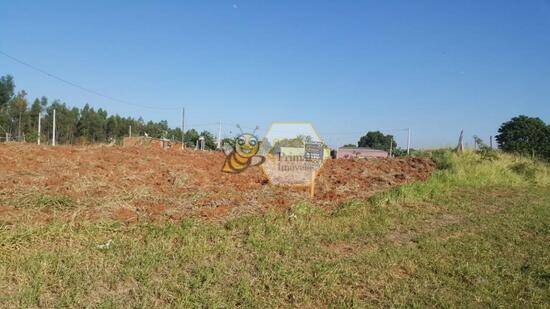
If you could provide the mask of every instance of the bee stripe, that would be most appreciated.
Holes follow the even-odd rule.
[[[231,169],[238,171],[245,169],[249,164],[249,158],[247,158],[243,157],[236,153],[232,154],[229,160],[229,165]]]

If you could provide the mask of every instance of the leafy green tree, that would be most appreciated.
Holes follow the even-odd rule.
[[[353,148],[358,146],[355,144],[346,144],[342,147],[347,148]]]
[[[195,147],[196,143],[199,138],[199,134],[195,129],[191,129],[191,130],[186,131],[184,135],[184,141],[187,147]]]
[[[80,117],[77,124],[77,129],[80,143],[86,143],[92,141],[93,133],[93,115],[94,111],[93,108],[90,108],[89,104],[86,104],[80,112]]]
[[[22,89],[9,103],[9,108],[13,126],[12,127],[16,128],[16,132],[11,132],[16,134],[18,140],[22,140],[24,135],[22,128],[22,123],[24,125],[25,121],[27,108],[28,106],[28,102],[26,98],[26,92]]]
[[[89,142],[106,142],[107,140],[106,128],[107,118],[107,112],[100,108],[97,112],[87,104],[86,104],[80,113],[77,126],[78,134],[80,141],[84,143]]]
[[[93,139],[94,142],[106,142],[107,140],[106,129],[106,124],[108,116],[107,112],[103,109],[99,108],[94,116],[94,130],[95,128]]]
[[[75,143],[75,141],[78,136],[78,121],[80,117],[80,111],[78,108],[74,107],[73,108],[69,110],[68,108],[64,110],[65,114],[64,115],[66,118],[64,122],[66,133],[66,138],[65,143]]]
[[[526,155],[531,155],[548,159],[550,158],[550,126],[545,124],[539,117],[529,117],[524,115],[520,115],[502,124],[499,129],[496,138],[500,149],[506,152],[515,153]]]
[[[360,138],[358,142],[358,147],[366,147],[374,149],[389,151],[390,149],[390,145],[392,145],[392,148],[395,149],[397,148],[397,144],[394,139],[392,135],[386,135],[378,131],[369,131],[368,133]]]
[[[164,121],[162,121],[158,123],[151,121],[147,122],[144,129],[148,136],[156,138],[167,137],[168,126],[167,121],[162,120]]]
[[[53,109],[56,113],[56,143],[62,144],[73,143],[77,134],[78,116],[79,112],[78,108],[69,109],[66,104],[59,101],[60,100],[54,100],[51,105],[46,108],[46,112],[43,123],[43,133],[50,139],[52,138],[53,130]]]
[[[201,132],[200,135],[201,136],[205,138],[205,149],[211,150],[215,150],[217,146],[217,144],[216,140],[211,132],[205,130]]]
[[[106,122],[106,126],[105,131],[106,129],[106,135],[108,140],[112,138],[117,138],[119,134],[118,130],[120,125],[121,119],[118,115],[114,115],[116,116],[111,116],[107,118]]]
[[[0,133],[3,135],[12,133],[12,120],[9,113],[8,108],[8,104],[13,98],[15,94],[15,84],[11,75],[8,75],[0,77]]]
[[[8,75],[0,77],[0,110],[14,97],[15,93],[15,84],[12,76],[11,75]]]
[[[227,137],[222,139],[222,145],[227,145],[231,147],[234,147],[235,143],[235,139],[233,138],[227,138]]]
[[[35,132],[37,128],[38,124],[38,118],[42,110],[42,107],[39,99],[38,98],[33,101],[33,102],[29,111],[29,121],[28,126],[26,129],[27,131],[31,131]]]
[[[181,128],[177,127],[174,129],[170,129],[168,130],[169,138],[172,139],[177,142],[181,142],[182,133]]]
[[[38,134],[37,130],[38,128],[38,118],[48,105],[48,101],[46,97],[42,97],[41,99],[36,98],[33,102],[28,112],[28,119],[25,124],[26,140],[32,142],[36,141]]]

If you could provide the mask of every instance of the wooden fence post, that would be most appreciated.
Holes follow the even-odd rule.
[[[310,184],[310,198],[312,199],[314,198],[315,190],[315,182],[316,174],[315,170],[312,170]]]

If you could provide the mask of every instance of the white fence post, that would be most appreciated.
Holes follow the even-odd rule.
[[[40,145],[41,143],[41,114],[39,111],[38,116],[38,131],[37,144]]]
[[[53,113],[53,128],[52,145],[55,146],[56,144],[56,111],[54,108]]]

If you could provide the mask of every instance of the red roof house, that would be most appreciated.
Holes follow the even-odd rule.
[[[364,159],[373,158],[388,158],[388,152],[382,150],[378,150],[364,147],[338,147],[336,158],[338,159],[361,158],[366,158]]]

